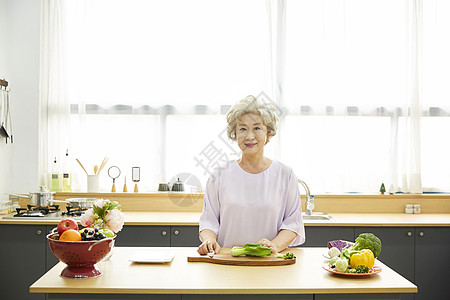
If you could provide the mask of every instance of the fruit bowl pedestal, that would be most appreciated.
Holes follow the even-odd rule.
[[[100,270],[96,265],[96,264],[109,254],[113,246],[116,237],[90,241],[61,241],[54,238],[59,234],[55,233],[52,233],[46,236],[51,250],[59,260],[67,265],[61,272],[60,276],[67,278],[90,278],[99,276],[102,274]]]

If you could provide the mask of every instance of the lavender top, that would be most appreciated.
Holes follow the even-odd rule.
[[[204,206],[199,222],[199,230],[209,229],[216,233],[219,245],[223,247],[239,246],[248,243],[255,243],[264,238],[271,240],[275,238],[281,229],[290,230],[298,234],[290,246],[296,246],[305,242],[305,233],[301,210],[301,204],[297,178],[292,169],[277,161],[273,161],[267,170],[257,174],[248,173],[242,169],[236,161],[230,161],[224,166],[214,172],[207,182],[204,198]]]

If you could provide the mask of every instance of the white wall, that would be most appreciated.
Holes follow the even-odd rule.
[[[11,173],[11,144],[6,145],[4,139],[0,138],[0,202],[4,202],[7,198],[6,193],[8,189],[10,182],[9,178]],[[6,42],[9,38],[8,32],[7,11],[7,0],[0,0],[0,37],[2,37],[2,40],[0,40],[0,78],[4,78],[7,79],[8,71],[7,57],[8,57]]]
[[[39,122],[39,69],[40,47],[40,1],[34,0],[0,0],[0,77],[4,77],[9,83],[11,90],[10,96],[11,114],[13,125],[14,144],[5,144],[3,140],[0,144],[0,202],[5,193],[26,193],[38,190],[38,144]]]

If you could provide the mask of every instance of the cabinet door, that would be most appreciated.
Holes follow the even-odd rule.
[[[392,269],[410,281],[414,283],[414,228],[406,227],[355,227],[355,238],[359,236],[359,234],[369,232],[374,234],[379,237],[382,243],[382,249],[380,254],[377,259],[378,259]],[[414,294],[401,294],[401,300],[414,300]]]
[[[0,237],[1,243],[0,250],[1,266],[0,271],[1,285],[0,294],[2,299],[45,299],[45,294],[29,294],[29,286],[42,276],[45,272],[46,243],[47,243],[45,235],[46,231],[46,226],[17,225],[0,225]]]
[[[55,256],[51,250],[48,242],[46,242],[46,271],[48,271],[49,270],[59,262],[59,259]],[[46,234],[49,234],[51,231],[55,226],[48,225],[47,227],[46,225]]]
[[[382,250],[378,258],[378,259],[410,281],[414,283],[414,228],[404,227],[357,227],[355,230],[355,238],[362,233],[369,232],[374,234],[379,237],[382,243]]]
[[[311,227],[307,226],[309,227],[305,227],[306,241],[304,244],[300,245],[300,247],[326,247],[328,241],[340,239],[341,240],[345,240],[352,241],[354,236],[354,227]]]
[[[171,226],[171,247],[196,247],[200,245],[199,232],[199,226]]]
[[[415,296],[415,300],[442,299],[448,299],[450,292],[450,278],[449,274],[450,258],[449,252],[450,246],[450,228],[444,227],[418,227],[415,231],[415,247],[416,251],[415,256],[415,282],[418,287],[418,292]]]
[[[118,234],[115,243],[116,246],[133,247],[166,247],[170,246],[170,226],[133,226],[129,225],[124,227]]]

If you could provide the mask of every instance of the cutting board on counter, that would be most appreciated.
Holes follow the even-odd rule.
[[[296,259],[288,259],[278,258],[274,255],[267,256],[263,257],[259,257],[243,256],[233,257],[228,249],[221,249],[220,253],[215,255],[211,258],[206,255],[195,255],[187,257],[188,262],[204,262],[218,264],[228,265],[249,266],[271,266],[290,265],[296,263]]]

